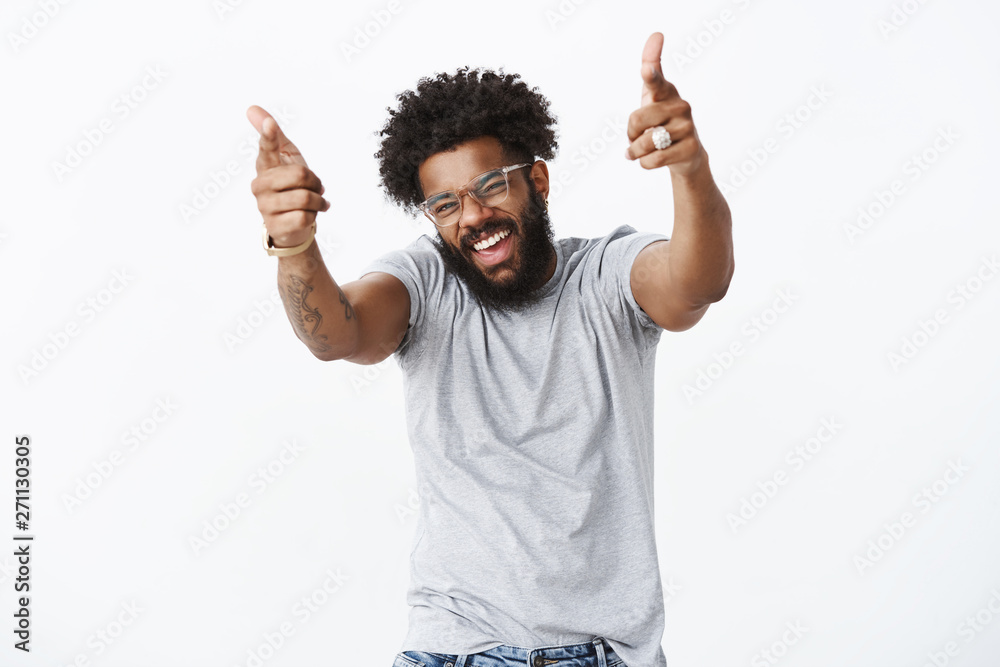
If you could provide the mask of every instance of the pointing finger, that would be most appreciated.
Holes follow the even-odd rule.
[[[258,173],[270,168],[284,164],[298,164],[306,166],[306,162],[297,148],[284,134],[273,117],[259,106],[253,105],[247,111],[247,117],[260,134],[259,150],[257,162],[257,169]]]
[[[248,119],[260,135],[258,155],[256,164],[258,173],[275,166],[282,164],[278,150],[278,144],[273,131],[273,127],[269,127],[267,121],[273,119],[266,111],[257,105],[252,105],[246,113]]]

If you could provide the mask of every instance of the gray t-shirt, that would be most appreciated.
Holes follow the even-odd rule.
[[[391,273],[402,281],[410,294],[410,325],[395,355],[402,372],[408,434],[413,452],[420,505],[410,561],[409,628],[400,650],[470,655],[503,644],[529,648],[581,643],[602,635],[629,667],[666,667],[661,641],[664,628],[664,603],[655,541],[653,455],[655,349],[663,330],[637,305],[630,287],[630,269],[639,251],[649,243],[670,237],[621,225],[602,238],[557,238],[557,268],[542,290],[543,299],[520,313],[504,314],[482,309],[462,282],[446,268],[426,233],[404,248],[384,254],[363,270]]]

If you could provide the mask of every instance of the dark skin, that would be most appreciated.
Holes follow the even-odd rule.
[[[683,331],[692,327],[703,317],[710,304],[722,300],[735,273],[731,212],[710,171],[708,155],[700,140],[692,118],[691,105],[679,96],[677,88],[663,77],[661,60],[664,37],[657,31],[646,40],[641,59],[642,90],[640,107],[630,114],[628,126],[629,145],[625,156],[648,170],[667,168],[674,200],[673,230],[670,240],[654,242],[644,248],[633,263],[631,285],[634,297],[645,312],[662,327],[671,331]],[[673,141],[666,149],[656,149],[651,132],[658,126],[664,126]]]
[[[318,212],[329,210],[331,204],[322,195],[326,191],[319,178],[311,171],[299,150],[284,134],[271,115],[256,105],[247,110],[248,118],[261,135],[256,167],[257,175],[251,184],[265,226],[276,247],[292,247],[307,239]],[[317,245],[313,242],[304,253],[278,259],[278,289],[287,315],[295,333],[319,359],[339,358],[356,343],[357,331],[354,308],[348,297],[332,278],[323,262]]]
[[[528,291],[541,287],[553,276],[557,262],[551,242],[548,238],[538,247],[526,243],[525,238],[531,238],[525,222],[539,213],[537,200],[533,201],[528,183],[529,178],[541,201],[548,197],[549,179],[547,165],[542,161],[536,161],[532,166],[509,173],[510,190],[506,200],[496,207],[483,207],[465,192],[462,197],[462,212],[457,224],[437,228],[440,238],[466,265],[469,271],[475,270],[495,287],[516,289],[520,296],[527,298]],[[422,192],[428,197],[446,190],[457,190],[482,173],[508,164],[509,160],[503,153],[500,142],[494,137],[486,135],[461,144],[453,150],[436,153],[425,160],[418,169]],[[512,227],[510,255],[504,261],[492,266],[485,264],[471,247],[473,243],[488,237],[499,229]],[[528,266],[537,267],[541,258],[543,268],[532,271],[531,280],[525,281],[523,274]],[[540,240],[536,233],[533,238]]]
[[[734,269],[730,212],[710,173],[707,155],[692,121],[690,106],[663,76],[660,64],[663,34],[653,33],[643,49],[641,74],[643,82],[641,105],[629,118],[627,156],[648,170],[668,167],[674,198],[674,229],[670,240],[651,243],[638,254],[631,271],[631,289],[638,304],[657,324],[670,331],[684,331],[700,320],[710,304],[721,299],[727,291]],[[449,268],[473,286],[473,292],[500,308],[513,310],[531,302],[531,293],[553,277],[557,261],[545,233],[548,216],[539,215],[538,200],[548,198],[549,178],[546,163],[538,161],[512,175],[509,199],[494,208],[483,208],[465,193],[460,222],[438,230]],[[361,364],[378,363],[394,351],[408,329],[409,297],[405,286],[390,273],[372,272],[341,287],[332,279],[315,242],[303,253],[278,259],[278,286],[294,331],[320,360],[344,359]],[[268,113],[256,105],[247,110],[248,118],[261,135],[256,177],[251,185],[267,231],[276,247],[294,247],[308,239],[317,214],[330,209],[322,183]],[[458,189],[483,172],[509,164],[495,138],[484,136],[427,158],[417,172],[425,195]],[[511,228],[511,255],[493,267],[482,262],[469,245],[505,226]],[[665,149],[655,149],[650,131],[659,124],[669,131],[674,144]]]
[[[511,256],[496,266],[486,266],[471,248],[471,244],[488,236],[504,220],[517,219],[520,211],[529,204],[529,189],[525,179],[529,177],[543,200],[549,195],[549,170],[545,163],[539,160],[531,166],[510,174],[510,191],[505,202],[494,208],[482,206],[466,193],[462,197],[462,214],[457,224],[437,228],[441,239],[460,254],[491,281],[499,285],[512,283],[524,261],[525,248],[519,241],[525,236],[519,224],[512,239]],[[499,141],[493,136],[482,136],[455,147],[455,150],[436,153],[425,160],[417,171],[424,194],[429,197],[445,190],[457,190],[481,173],[508,164]],[[556,271],[556,257],[552,255],[548,268],[535,287],[543,286]]]

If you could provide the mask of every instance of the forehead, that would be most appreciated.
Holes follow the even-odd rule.
[[[418,168],[418,174],[425,197],[447,190],[455,190],[467,184],[470,180],[486,171],[504,166],[504,158],[501,143],[493,136],[482,136],[459,145],[452,150],[439,152],[426,159]]]

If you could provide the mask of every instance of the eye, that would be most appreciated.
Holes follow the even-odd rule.
[[[506,180],[501,172],[492,172],[481,180],[477,188],[478,193],[487,195],[496,193],[506,188]]]
[[[457,199],[453,196],[443,194],[431,200],[430,200],[427,208],[432,215],[437,216],[447,215],[452,212],[457,204]]]

